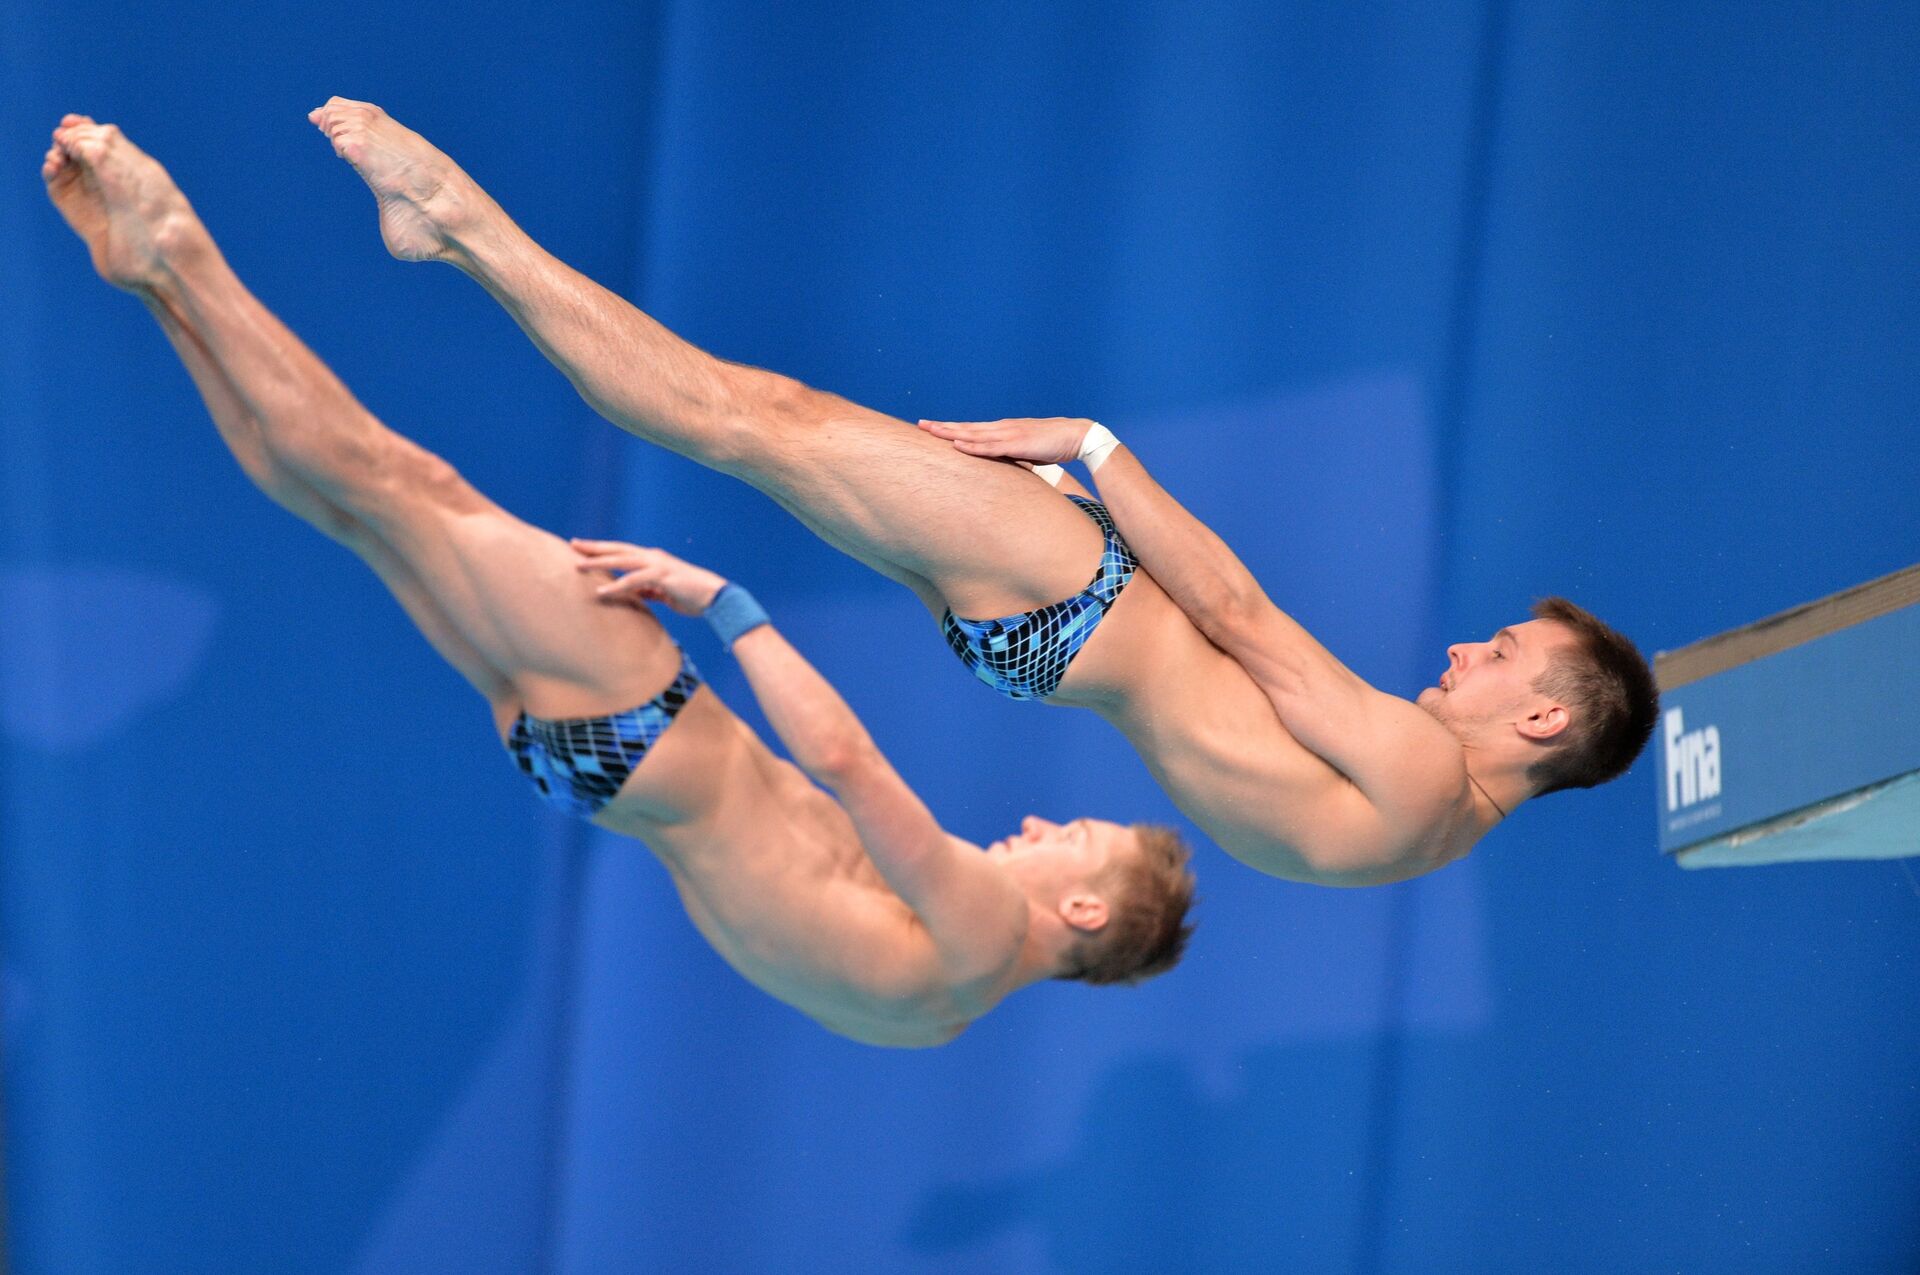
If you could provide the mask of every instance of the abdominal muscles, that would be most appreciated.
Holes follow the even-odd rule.
[[[938,1044],[958,1033],[950,999],[940,981],[931,944],[914,913],[885,884],[865,853],[844,810],[795,767],[777,758],[738,720],[732,739],[704,741],[702,778],[713,796],[671,822],[647,817],[623,796],[595,822],[645,842],[669,870],[689,917],[714,949],[755,986],[842,1034],[871,1044],[906,1046]]]
[[[1349,784],[1342,774],[1288,733],[1268,697],[1237,662],[1209,643],[1153,581],[1137,573],[1069,673],[1068,688],[1122,731],[1172,801],[1224,849],[1264,872],[1298,879],[1310,875],[1303,855],[1329,806]],[[1093,656],[1077,687],[1071,680]]]

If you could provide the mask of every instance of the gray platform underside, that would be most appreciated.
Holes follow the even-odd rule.
[[[1920,855],[1920,772],[1911,772],[1674,852],[1676,860],[1685,868],[1750,866],[1793,861],[1852,859],[1887,859]]]

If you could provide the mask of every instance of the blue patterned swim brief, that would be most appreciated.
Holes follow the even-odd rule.
[[[582,818],[591,817],[612,799],[646,753],[673,721],[701,683],[697,670],[683,652],[680,670],[673,682],[655,698],[638,707],[602,717],[547,719],[522,714],[513,724],[506,745],[518,766],[548,802]]]
[[[1070,664],[1133,574],[1138,562],[1119,534],[1104,504],[1076,495],[1068,495],[1103,531],[1105,543],[1099,565],[1089,586],[1069,599],[1022,614],[990,620],[961,619],[948,610],[943,617],[943,632],[953,650],[981,681],[1012,699],[1043,699],[1054,692]]]

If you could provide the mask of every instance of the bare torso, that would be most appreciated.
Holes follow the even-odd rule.
[[[1093,707],[1124,733],[1174,803],[1232,856],[1269,875],[1330,885],[1371,884],[1418,875],[1464,856],[1483,834],[1463,779],[1458,801],[1371,871],[1334,874],[1314,867],[1315,850],[1347,819],[1360,796],[1346,776],[1297,741],[1281,722],[1270,700],[1238,663],[1208,642],[1149,575],[1137,572],[1070,669],[1053,703]]]
[[[1483,834],[1461,765],[1457,799],[1395,846],[1374,849],[1364,870],[1330,871],[1313,865],[1366,814],[1352,782],[1288,733],[1269,699],[1240,665],[1213,645],[1144,570],[1137,571],[1073,662],[1051,704],[1093,708],[1123,732],[1174,803],[1230,854],[1264,873],[1326,885],[1365,885],[1417,876],[1463,856]],[[807,428],[778,432],[738,473],[786,506],[828,541],[915,589],[929,609],[984,619],[1050,604],[1084,588],[1101,553],[1101,534],[1090,519],[1041,479],[1012,465],[973,457],[900,421],[833,398],[831,415]],[[1417,707],[1408,704],[1410,730],[1440,731]],[[1457,748],[1450,735],[1435,736],[1436,749]]]
[[[946,604],[965,617],[991,617],[1048,604],[1083,588],[1099,552],[1099,534],[1069,502],[1017,468],[968,456],[905,423],[764,370],[714,359],[539,250],[456,164],[375,107],[335,100],[314,119],[380,198],[387,246],[403,259],[446,259],[485,283],[596,409],[630,432],[756,485],[831,543],[917,592],[935,611]],[[1245,670],[1214,648],[1143,572],[1135,577],[1075,663],[1056,702],[1093,706],[1125,733],[1175,802],[1229,851],[1262,871],[1311,881],[1339,878],[1310,864],[1355,816],[1357,792],[1342,775],[1291,737]],[[681,826],[707,821],[715,855],[753,865],[738,878],[751,881],[762,857],[787,849],[850,895],[844,906],[885,943],[894,923],[873,899],[872,870],[843,824],[760,749],[750,766],[738,757],[740,788],[679,822],[614,812],[673,865],[700,923],[732,934],[715,943],[763,987],[783,976],[742,944],[753,917],[732,921],[731,873],[702,871],[701,842]],[[1372,849],[1373,864],[1351,882],[1411,876],[1464,854],[1479,833],[1460,764],[1460,794],[1394,846]],[[832,985],[833,960],[796,933],[787,937],[817,990]]]
[[[593,821],[601,827],[643,841],[669,869],[690,918],[714,949],[747,980],[837,1033],[868,1044],[902,1047],[933,1046],[952,1039],[999,998],[990,986],[956,986],[943,976],[935,947],[916,914],[887,885],[861,845],[845,811],[795,767],[777,756],[710,691],[703,686],[640,764],[619,795]]]

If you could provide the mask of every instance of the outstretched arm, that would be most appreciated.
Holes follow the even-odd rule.
[[[1128,448],[1115,442],[1097,462],[1094,478],[1101,498],[1144,568],[1212,643],[1239,662],[1272,702],[1283,724],[1300,742],[1348,776],[1393,825],[1424,818],[1459,785],[1436,757],[1431,719],[1410,703],[1377,691],[1340,662],[1306,630],[1272,602],[1243,562],[1217,535],[1160,486]],[[972,454],[1045,464],[1077,459],[1093,424],[1088,420],[1058,418],[977,423],[920,422],[923,428]]]
[[[985,857],[947,834],[891,765],[845,700],[760,612],[756,623],[731,638],[731,648],[768,720],[798,766],[839,798],[869,855],[888,885],[917,913],[940,950],[947,973],[957,981],[996,971],[1012,958],[1025,928],[1026,902],[1012,882]],[[660,551],[616,542],[574,540],[582,571],[607,570],[625,573],[599,590],[602,599],[620,604],[657,599],[686,615],[705,615],[727,583],[721,576]],[[745,605],[758,613],[749,596]]]

